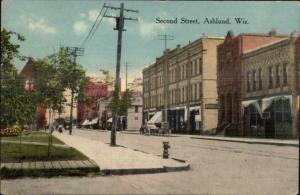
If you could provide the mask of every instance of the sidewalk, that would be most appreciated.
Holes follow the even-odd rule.
[[[272,139],[258,138],[254,138],[236,137],[228,137],[210,136],[194,135],[189,138],[194,139],[198,139],[211,140],[220,141],[235,142],[253,144],[264,144],[269,145],[288,146],[299,147],[299,140],[295,139],[284,140],[282,139]]]
[[[102,142],[80,137],[81,136],[71,135],[71,136],[66,133],[62,134],[55,132],[54,135],[68,145],[75,148],[96,162],[100,168],[100,171],[105,174],[127,174],[150,173],[163,172],[185,170],[189,169],[189,164],[185,162],[180,162],[176,160],[172,159],[164,159],[161,157],[135,150],[130,149],[123,146],[118,146],[112,147],[107,143],[102,143]]]

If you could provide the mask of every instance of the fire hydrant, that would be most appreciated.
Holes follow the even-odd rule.
[[[170,148],[169,143],[170,142],[163,142],[163,158],[165,159],[169,158],[169,154],[168,149]]]

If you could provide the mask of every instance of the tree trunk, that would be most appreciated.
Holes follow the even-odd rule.
[[[71,90],[71,101],[70,116],[70,121],[69,134],[72,135],[73,120],[73,109],[74,95],[74,90]]]

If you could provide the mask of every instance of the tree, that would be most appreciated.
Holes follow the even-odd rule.
[[[107,86],[107,87],[111,87],[114,86],[114,80],[113,76],[111,76],[110,72],[108,70],[100,69],[101,74],[102,73],[104,77],[104,81]]]
[[[5,128],[10,127],[17,124],[23,126],[23,125],[32,123],[34,119],[36,110],[35,98],[33,94],[25,91],[25,82],[23,77],[18,73],[13,61],[16,58],[22,60],[26,57],[19,55],[19,49],[20,45],[12,43],[12,39],[15,35],[17,41],[24,41],[25,39],[23,36],[15,32],[9,31],[4,28],[1,31],[1,64],[0,68],[1,76],[1,97],[0,108],[1,112],[0,123],[0,128]]]
[[[36,98],[39,105],[39,106],[44,107],[49,109],[49,119],[50,117],[50,111],[59,110],[61,109],[61,105],[64,100],[63,92],[64,90],[64,86],[63,86],[59,77],[57,73],[57,70],[55,66],[49,59],[50,58],[44,58],[46,59],[41,59],[37,60],[36,65],[35,89]]]
[[[111,111],[117,115],[117,120],[119,120],[119,117],[126,114],[129,107],[130,109],[132,102],[132,92],[128,90],[126,96],[126,92],[120,97],[122,98],[116,97],[114,96],[108,106]],[[116,123],[115,122],[114,127],[117,127],[118,124]]]
[[[64,88],[67,88],[71,90],[70,119],[70,129],[69,134],[71,135],[72,134],[73,122],[73,113],[74,101],[80,90],[86,81],[85,71],[83,69],[81,65],[72,62],[67,53],[65,48],[61,48],[58,54],[58,74]]]

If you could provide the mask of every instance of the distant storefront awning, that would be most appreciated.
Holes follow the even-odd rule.
[[[194,107],[190,107],[190,113],[192,111],[196,111],[197,113],[197,110],[199,114],[196,114],[195,117],[195,121],[201,121],[201,109],[200,111],[201,107],[202,106],[192,106]]]
[[[153,117],[151,117],[151,119],[146,123],[148,124],[161,123],[162,121],[162,113],[163,112],[159,111],[158,112],[157,111]]]
[[[190,107],[190,111],[195,111],[200,110],[200,106],[193,106],[195,107]]]
[[[183,110],[184,108],[184,118],[185,122],[187,119],[187,110],[186,106],[178,106],[176,107],[172,107],[167,109],[171,111],[178,110]]]
[[[89,121],[87,120],[85,120],[82,124],[83,126],[88,125],[89,125]]]
[[[93,125],[98,123],[98,118],[93,118],[95,119],[91,120],[89,125]]]
[[[262,115],[262,109],[261,109],[259,104],[257,100],[245,100],[247,101],[242,101],[242,105],[245,107],[247,107],[251,105],[252,105],[256,108],[260,115]]]
[[[281,100],[279,99],[285,100],[289,100],[290,108],[292,104],[292,95],[283,95],[281,96],[274,96],[266,98],[263,98],[262,101],[262,112],[264,112],[267,108],[271,107],[270,106],[273,102],[274,101]]]
[[[157,112],[148,112],[148,117],[149,115],[153,115]]]

